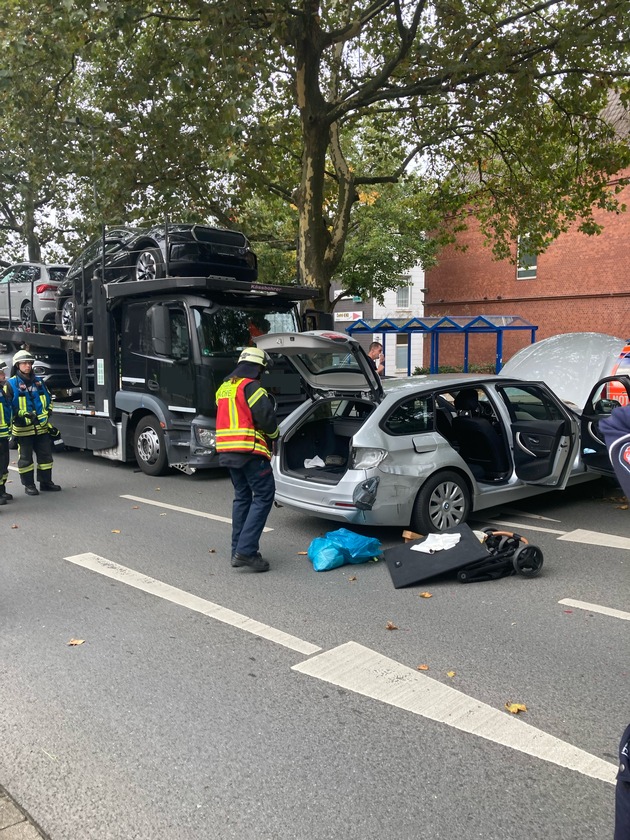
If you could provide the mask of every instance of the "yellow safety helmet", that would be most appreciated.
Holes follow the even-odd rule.
[[[246,362],[258,364],[264,368],[268,366],[270,360],[268,354],[264,351],[256,347],[248,347],[243,350],[240,355],[238,361],[239,363]]]

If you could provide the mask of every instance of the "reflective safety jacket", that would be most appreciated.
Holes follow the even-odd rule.
[[[278,437],[279,432],[273,409],[267,393],[257,380],[242,378],[227,379],[218,389],[217,396],[216,447],[218,453],[236,452],[249,454],[271,459],[270,441]]]
[[[51,404],[51,396],[44,382],[36,376],[29,380],[23,379],[19,373],[9,379],[9,384],[13,389],[12,408],[13,412],[12,421],[12,434],[16,437],[21,437],[48,434],[49,418],[52,411]]]
[[[0,439],[10,437],[11,433],[12,409],[12,390],[9,384],[5,382],[5,386],[0,386]]]

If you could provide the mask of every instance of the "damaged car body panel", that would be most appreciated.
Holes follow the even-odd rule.
[[[285,355],[302,377],[310,398],[282,422],[278,451],[273,460],[277,503],[318,516],[354,524],[407,526],[420,533],[444,530],[465,521],[471,512],[594,478],[581,458],[580,417],[544,384],[500,376],[449,374],[380,381],[361,345],[340,333],[319,333],[265,336],[255,340],[267,353]]]

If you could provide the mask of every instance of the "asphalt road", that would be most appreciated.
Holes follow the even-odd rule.
[[[53,840],[209,840],[294,840],[414,838],[509,840],[611,838],[617,745],[630,716],[627,609],[630,578],[630,511],[622,510],[611,487],[603,482],[490,511],[477,524],[510,523],[544,551],[545,567],[539,579],[511,578],[462,586],[450,576],[396,591],[383,561],[316,574],[304,554],[312,538],[340,526],[283,509],[273,509],[261,549],[273,566],[266,575],[229,567],[231,485],[223,472],[152,479],[133,469],[80,453],[60,454],[53,473],[64,492],[27,499],[12,471],[14,502],[0,509],[0,783]],[[367,530],[387,547],[401,543],[400,529]],[[515,717],[503,709],[507,701],[525,704],[528,710]],[[620,537],[619,547],[605,546],[611,534]],[[566,598],[585,603],[585,607],[559,603]]]

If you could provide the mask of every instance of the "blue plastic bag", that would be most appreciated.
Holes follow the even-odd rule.
[[[344,528],[328,533],[323,537],[315,538],[310,544],[307,552],[315,571],[327,571],[348,564],[364,563],[381,554],[381,545],[378,539],[360,535]]]

